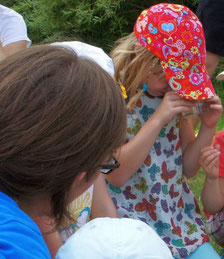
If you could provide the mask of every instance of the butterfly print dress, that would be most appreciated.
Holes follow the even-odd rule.
[[[175,258],[185,258],[199,246],[204,242],[208,241],[208,237],[205,233],[204,226],[197,202],[193,194],[189,188],[182,174],[182,151],[179,138],[178,118],[176,117],[165,127],[161,131],[149,154],[141,168],[133,175],[123,187],[119,188],[108,183],[108,188],[113,201],[117,208],[119,217],[128,217],[142,220],[151,226],[167,244]],[[127,141],[134,137],[148,118],[154,113],[162,99],[153,97],[143,94],[141,98],[135,107],[134,112],[128,115]]]

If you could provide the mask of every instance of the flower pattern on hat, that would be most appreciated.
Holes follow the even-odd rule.
[[[177,92],[181,96],[187,99],[200,100],[211,98],[215,95],[215,92],[205,66],[206,62],[206,53],[204,32],[201,24],[196,15],[188,8],[184,6],[176,4],[161,3],[150,7],[150,8],[143,11],[138,18],[135,25],[134,30],[136,36],[141,45],[143,46],[156,56],[160,58],[161,64],[171,89]]]

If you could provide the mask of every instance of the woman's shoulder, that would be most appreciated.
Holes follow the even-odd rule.
[[[8,196],[6,194],[0,193],[0,254],[7,257],[14,258],[46,258],[50,258],[50,254],[39,229],[34,221],[25,213],[21,210],[14,200],[13,200]]]

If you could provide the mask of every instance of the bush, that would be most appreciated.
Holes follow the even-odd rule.
[[[141,1],[131,0],[87,0],[83,1],[77,0],[25,0],[21,1],[17,0],[3,0],[2,4],[11,7],[23,15],[25,20],[27,23],[29,35],[34,43],[68,39],[80,39],[88,43],[103,47],[104,49],[109,50],[113,44],[115,40],[131,32],[137,17],[143,9],[147,8],[151,5],[165,1],[146,0]],[[167,2],[183,4],[195,11],[198,3],[198,1],[180,0],[182,1],[166,1]]]
[[[72,40],[78,39],[93,45],[101,47],[108,52],[113,45],[115,40],[130,33],[133,29],[134,24],[141,11],[150,6],[165,1],[163,0],[144,0],[140,1],[132,0],[87,0],[83,1],[77,0],[2,0],[1,4],[12,8],[22,14],[27,24],[29,36],[34,43]],[[199,0],[179,0],[174,1],[166,0],[166,2],[182,4],[188,6],[192,11],[196,12]],[[217,92],[224,102],[224,91],[221,87],[222,82],[217,82],[213,76],[213,82]],[[222,62],[216,71],[224,70],[224,63]]]

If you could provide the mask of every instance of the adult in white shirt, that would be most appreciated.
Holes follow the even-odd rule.
[[[27,33],[27,28],[24,20],[22,16],[15,11],[2,5],[0,5],[0,60],[6,57],[7,56],[12,54],[31,45],[31,40],[28,38]]]

